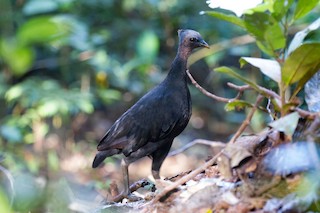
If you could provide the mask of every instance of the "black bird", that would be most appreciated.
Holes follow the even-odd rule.
[[[167,76],[161,83],[146,94],[120,117],[111,127],[104,136],[97,147],[98,151],[93,162],[92,168],[96,168],[106,158],[116,154],[123,154],[124,156],[121,163],[124,181],[124,189],[123,196],[128,197],[130,193],[129,188],[129,181],[128,168],[129,164],[143,157],[148,156],[152,159],[152,174],[155,180],[160,179],[159,170],[171,147],[173,140],[177,136],[184,130],[188,123],[191,116],[191,99],[187,84],[187,77],[186,73],[187,65],[187,60],[194,48],[203,47],[209,48],[208,44],[204,41],[200,34],[193,30],[185,29],[183,30],[178,30],[179,40],[179,44],[178,51]]]

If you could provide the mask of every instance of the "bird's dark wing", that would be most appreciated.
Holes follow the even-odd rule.
[[[152,90],[144,96],[134,105],[116,121],[100,142],[98,146],[99,151],[117,148],[122,149],[124,154],[127,155],[137,150],[148,142],[155,142],[164,138],[171,134],[175,128],[177,123],[183,119],[181,113],[181,108],[183,108],[179,102],[179,100],[172,97],[171,93],[169,93],[163,87],[159,86]]]

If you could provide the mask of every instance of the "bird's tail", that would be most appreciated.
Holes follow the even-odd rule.
[[[95,157],[92,165],[92,168],[95,168],[99,166],[106,158],[116,154],[119,154],[121,151],[118,149],[109,149],[111,150],[99,151],[98,152]]]

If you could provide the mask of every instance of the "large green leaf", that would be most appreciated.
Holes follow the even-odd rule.
[[[284,64],[282,70],[282,80],[286,87],[303,79],[304,82],[311,78],[314,73],[318,71],[320,64],[320,43],[308,43],[302,45],[290,54]]]
[[[298,1],[294,14],[294,19],[298,19],[309,13],[319,2],[319,0],[298,0]]]
[[[31,48],[25,46],[13,39],[12,40],[4,39],[5,40],[0,40],[0,55],[3,60],[5,64],[7,64],[11,71],[13,75],[20,76],[24,74],[28,71],[32,65],[34,57],[34,54]]]
[[[225,66],[214,69],[214,71],[221,72],[221,73],[225,73],[242,81],[249,85],[254,89],[259,92],[263,92],[259,89],[259,86],[250,80],[239,74],[231,69],[227,67],[223,67]]]
[[[42,16],[44,17],[39,17],[33,18],[29,20],[20,27],[17,34],[17,37],[20,43],[27,44],[27,45],[35,43],[42,43],[52,41],[56,39],[59,39],[67,35],[69,29],[66,28],[66,23],[64,23],[50,16]]]
[[[240,60],[241,67],[243,66],[247,63],[249,63],[254,66],[260,69],[261,72],[270,78],[278,83],[280,83],[281,77],[281,68],[278,62],[274,60],[265,59],[248,57],[242,57]]]
[[[242,19],[234,15],[221,13],[222,12],[212,11],[204,11],[203,13],[219,19],[222,20],[229,22],[238,26],[242,28],[246,28],[245,27],[244,23]]]
[[[257,44],[260,49],[270,55],[273,56],[275,50],[280,49],[284,47],[286,43],[286,39],[284,35],[284,33],[279,23],[274,20],[269,14],[260,12],[258,12],[251,14],[247,14],[244,16],[245,26],[248,32],[255,36],[258,41]]]
[[[272,15],[276,20],[280,21],[286,14],[290,7],[294,1],[295,0],[275,0],[273,4],[273,10]]]
[[[244,21],[245,27],[249,33],[250,33],[255,36],[258,40],[264,41],[264,35],[270,24],[269,18],[270,20],[269,14],[260,12],[256,12],[252,14],[245,14],[244,17]]]
[[[159,49],[159,40],[155,33],[153,31],[147,30],[142,33],[142,35],[138,38],[137,45],[137,49],[138,57],[146,62],[151,63],[156,57],[158,53]]]
[[[319,29],[320,25],[320,18],[319,18],[303,30],[296,33],[289,46],[287,53],[287,55],[290,55],[292,51],[293,51],[298,47],[301,45],[305,38],[309,33],[318,29]]]
[[[286,43],[286,38],[282,29],[279,23],[274,23],[267,27],[267,28],[264,34],[264,38],[266,41],[271,47],[274,50],[280,49],[285,47]]]

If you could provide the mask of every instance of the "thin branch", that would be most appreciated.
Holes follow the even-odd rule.
[[[260,90],[264,93],[261,95],[272,97],[272,98],[280,100],[281,99],[279,95],[273,91],[264,87],[260,86],[258,86],[259,90]],[[227,83],[227,84],[229,87],[239,91],[240,92],[242,92],[246,90],[250,90],[254,89],[249,85],[247,85],[239,86],[234,84],[230,82]]]
[[[218,153],[211,159],[204,164],[197,168],[187,175],[178,180],[172,184],[168,186],[162,191],[158,194],[156,196],[149,204],[150,205],[148,206],[153,205],[157,202],[168,193],[176,188],[181,185],[192,179],[203,171],[209,167],[213,165],[213,164],[222,153],[224,149],[223,149]]]
[[[169,156],[174,156],[183,152],[193,146],[197,144],[207,145],[207,146],[223,148],[227,145],[226,144],[222,142],[218,141],[213,141],[201,139],[195,139],[184,146],[180,148],[170,152],[168,155]]]
[[[231,137],[230,143],[234,143],[236,140],[242,133],[245,129],[250,123],[253,116],[258,107],[259,103],[263,100],[263,96],[261,95],[259,95],[257,99],[255,104],[248,115],[245,121],[243,121],[243,122],[237,131],[232,138]]]
[[[186,72],[191,81],[194,86],[198,89],[205,95],[220,102],[228,103],[233,101],[236,100],[240,99],[244,91],[254,89],[249,85],[245,85],[239,86],[229,82],[227,84],[229,87],[238,91],[238,94],[233,98],[226,98],[215,95],[209,92],[197,83],[191,74],[189,70],[186,70]],[[261,90],[263,94],[260,95],[262,95],[274,98],[279,100],[281,99],[279,95],[271,90],[268,89],[260,86],[258,86],[260,90]]]
[[[191,81],[194,85],[197,88],[205,95],[220,102],[223,102],[228,103],[235,99],[232,99],[224,98],[213,94],[209,92],[199,85],[192,76],[189,71],[190,70],[186,70],[186,72]]]

